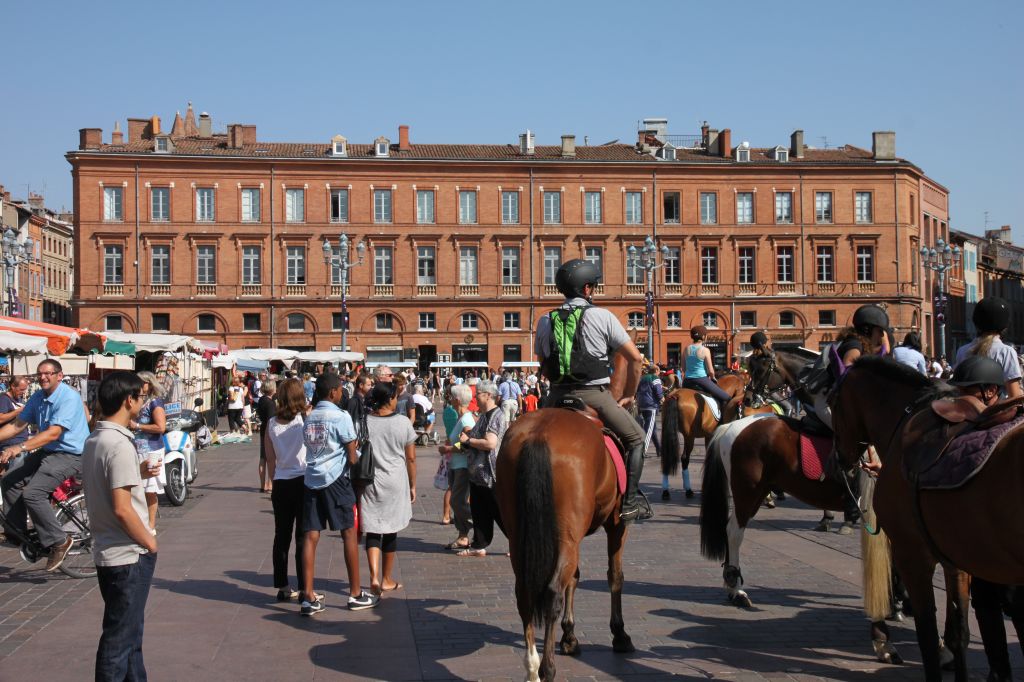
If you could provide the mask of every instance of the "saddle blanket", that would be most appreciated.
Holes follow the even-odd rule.
[[[968,432],[954,439],[934,464],[919,474],[918,482],[921,489],[954,489],[962,486],[972,479],[986,464],[995,448],[1003,437],[1015,428],[1024,424],[1024,417],[1019,417],[1011,421],[984,430]],[[1010,453],[1017,456],[1021,453]]]
[[[800,437],[800,445],[801,467],[806,478],[816,481],[824,480],[825,465],[831,453],[833,444],[832,438],[801,432]]]
[[[699,396],[704,399],[707,405],[714,415],[717,421],[721,421],[721,411],[717,400],[707,394],[698,392]]]
[[[614,440],[609,435],[603,435],[607,451],[613,462],[615,468],[619,491],[620,495],[624,494],[626,489],[626,471],[623,456]]]

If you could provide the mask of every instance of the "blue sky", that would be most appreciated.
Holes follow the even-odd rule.
[[[633,140],[639,118],[667,116],[674,134],[696,133],[702,120],[758,147],[787,142],[792,129],[803,128],[809,144],[870,146],[872,130],[895,129],[898,152],[951,190],[952,226],[979,234],[988,210],[990,228],[1012,223],[1017,243],[1024,243],[1024,179],[1015,141],[1024,120],[1024,4],[1018,1],[676,2],[261,2],[20,2],[5,8],[2,44],[5,65],[4,106],[0,107],[0,181],[18,198],[28,189],[45,192],[49,206],[71,205],[71,180],[63,153],[77,146],[79,127],[102,127],[107,141],[115,119],[159,115],[167,127],[189,100],[213,116],[215,129],[232,122],[256,123],[260,140],[325,142],[339,131],[354,142],[368,142],[381,133],[396,138],[398,124],[410,124],[412,142],[513,143],[524,128],[535,130],[539,144],[555,144],[564,132],[595,143]]]

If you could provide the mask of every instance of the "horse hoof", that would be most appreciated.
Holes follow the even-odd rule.
[[[688,499],[692,499],[696,496],[695,495],[694,491],[691,489],[687,489],[685,492],[685,498]]]
[[[577,640],[574,639],[570,641],[562,641],[560,644],[560,651],[563,655],[574,656],[580,656],[580,646]]]
[[[748,595],[744,593],[740,593],[730,598],[730,602],[735,606],[739,608],[752,608],[752,602]]]
[[[814,530],[820,532],[829,532],[831,524],[827,521],[823,520],[818,523]]]
[[[669,490],[666,489],[662,491],[661,498],[662,501],[666,501],[670,500],[670,494]]]
[[[613,651],[617,653],[627,653],[634,652],[635,648],[631,640],[628,636],[624,636],[621,638],[617,638],[613,640]]]

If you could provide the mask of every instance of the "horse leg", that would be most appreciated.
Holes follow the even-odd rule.
[[[914,606],[915,629],[925,671],[926,682],[941,682],[942,674],[939,657],[939,638],[936,617],[936,611],[932,577],[934,570],[934,563],[913,557],[902,557],[894,550],[894,558],[897,563],[897,568],[903,577]]]
[[[561,653],[574,656],[579,655],[580,651],[579,643],[574,633],[574,596],[580,577],[580,571],[577,565],[572,578],[568,582],[565,592],[565,598],[562,622],[563,635],[560,644]]]
[[[871,638],[876,657],[879,662],[895,665],[899,665],[903,663],[902,658],[891,641],[891,634],[887,624],[884,620],[871,622]]]
[[[945,645],[942,649],[952,653],[952,662],[956,682],[967,682],[967,666],[966,657],[970,640],[969,617],[970,575],[957,570],[944,568],[944,573],[947,597],[946,626],[944,635]],[[946,662],[940,650],[940,665],[946,669]]]
[[[540,679],[546,682],[555,680],[555,666],[554,657],[556,648],[554,645],[555,629],[558,613],[560,609],[564,591],[560,591],[555,599],[555,604],[553,616],[551,619],[545,618],[545,634],[544,645],[545,651],[540,663]]]
[[[535,628],[530,614],[524,612],[523,608],[520,608],[520,615],[523,621],[526,652],[524,659],[524,663],[526,670],[526,682],[540,682],[539,672],[541,660],[536,647],[535,632]],[[519,596],[522,588],[517,578],[516,593],[517,591],[517,603],[521,605],[525,603],[523,599]]]
[[[740,567],[740,549],[743,539],[745,528],[740,526],[735,511],[730,517],[727,525],[728,543],[728,554],[723,576],[728,593],[728,599],[733,605],[743,608],[752,608],[752,603],[746,592],[742,589],[743,579]]]
[[[611,596],[611,613],[610,626],[613,636],[613,651],[621,653],[631,652],[635,650],[631,640],[625,630],[622,612],[622,589],[623,585],[622,556],[628,526],[617,519],[606,526],[608,561],[608,571],[607,578]]]

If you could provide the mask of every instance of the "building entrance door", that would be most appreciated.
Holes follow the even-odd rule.
[[[522,361],[522,350],[520,345],[516,344],[505,344],[503,348],[503,362],[508,363],[518,363]]]
[[[419,345],[418,350],[419,354],[418,358],[419,368],[420,372],[426,372],[432,363],[438,360],[437,348],[436,345]]]

